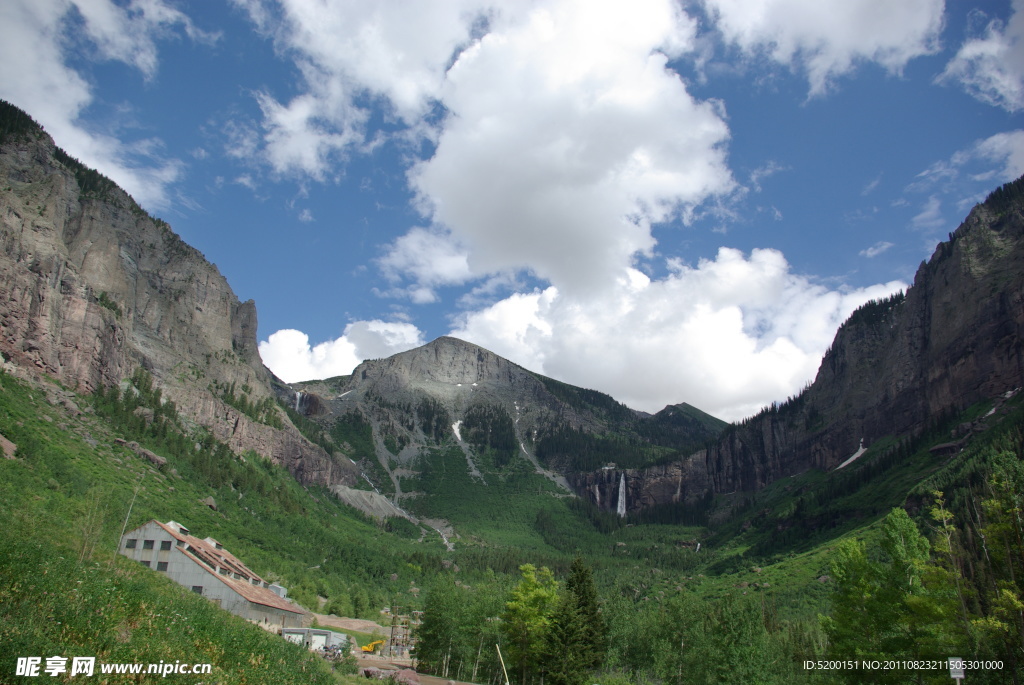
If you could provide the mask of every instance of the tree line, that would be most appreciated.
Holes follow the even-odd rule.
[[[420,640],[416,651],[419,669],[441,676],[480,682],[504,682],[505,676],[519,683],[548,683],[552,685],[583,685],[602,664],[608,647],[608,632],[590,567],[577,555],[563,584],[550,569],[527,564],[520,566],[520,581],[509,588],[493,575],[482,579],[487,588],[475,590],[450,578],[442,579],[432,588],[425,602]]]

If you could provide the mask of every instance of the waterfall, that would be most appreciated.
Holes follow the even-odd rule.
[[[626,514],[626,509],[627,505],[626,500],[626,488],[625,475],[623,471],[621,475],[618,496],[617,509],[617,513],[620,517],[624,518]]]
[[[297,391],[295,397],[295,402],[294,411],[299,414],[300,411],[300,406],[302,397],[302,393]]]
[[[381,494],[380,492],[374,484],[365,473],[361,473],[362,476],[371,486],[377,494]]]
[[[598,483],[594,483],[594,492],[595,502],[599,510],[600,509],[601,503],[601,498],[600,491]]]

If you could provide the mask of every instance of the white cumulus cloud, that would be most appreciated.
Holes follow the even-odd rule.
[[[859,254],[862,256],[869,258],[873,258],[885,252],[895,245],[893,243],[886,241],[879,241],[872,246],[863,250]]]
[[[986,22],[983,30],[966,41],[938,79],[942,83],[956,82],[978,100],[1014,112],[1024,108],[1024,0],[1014,0],[1010,18],[1006,24],[996,19]],[[976,21],[985,19],[983,13],[975,11],[972,18]]]
[[[337,156],[346,154],[351,146],[362,141],[361,125],[367,113],[352,106],[339,84],[327,75],[309,76],[327,84],[316,96],[308,94],[299,95],[285,106],[266,93],[259,93],[258,100],[263,116],[263,155],[274,171],[280,174],[298,172],[322,181],[332,168]],[[255,145],[251,137],[248,143]]]
[[[839,2],[811,0],[701,0],[726,41],[750,53],[765,54],[777,63],[807,72],[811,97],[824,94],[834,79],[851,71],[862,61],[876,62],[892,72],[899,72],[912,58],[936,52],[943,22],[944,0],[843,0]]]
[[[618,282],[613,296],[597,302],[574,298],[553,287],[527,294],[516,294],[491,306],[462,315],[451,334],[475,342],[532,369],[568,382],[605,391],[632,407],[654,412],[671,403],[685,401],[730,421],[745,417],[771,402],[798,393],[812,378],[840,323],[859,305],[907,287],[904,283],[894,282],[853,290],[831,290],[791,271],[782,253],[771,249],[755,250],[749,255],[723,247],[714,260],[704,260],[694,267],[672,262],[670,276],[655,281],[635,271]]]
[[[378,263],[387,278],[395,283],[410,276],[416,283],[405,292],[416,302],[423,303],[436,301],[435,287],[464,283],[471,278],[467,253],[450,236],[440,232],[416,227],[394,241]]]
[[[168,188],[180,177],[182,166],[178,160],[162,158],[158,153],[160,142],[151,140],[129,142],[82,126],[78,116],[93,100],[92,86],[66,60],[65,47],[84,38],[95,50],[92,59],[121,61],[135,68],[147,79],[155,74],[158,64],[155,36],[179,26],[193,39],[209,42],[216,38],[197,29],[187,16],[160,0],[135,0],[125,6],[106,0],[10,0],[0,3],[0,96],[30,113],[67,152],[114,180],[145,207],[159,209],[169,206]]]
[[[638,254],[650,254],[655,245],[652,225],[686,216],[709,196],[731,192],[735,184],[726,163],[727,128],[719,103],[695,101],[677,74],[666,68],[668,59],[690,49],[695,25],[672,2],[655,0],[630,4],[569,1],[536,4],[527,12],[502,14],[492,20],[488,34],[457,57],[440,95],[448,111],[433,155],[410,171],[411,183],[428,216],[468,250],[468,267],[474,276],[524,269],[564,290],[594,292],[608,286],[627,269]]]
[[[430,135],[424,121],[436,101],[453,55],[472,40],[472,34],[491,11],[485,1],[469,0],[434,3],[410,3],[391,0],[364,2],[357,0],[234,0],[260,29],[272,35],[280,50],[290,56],[301,74],[299,93],[284,103],[267,91],[257,94],[262,113],[262,155],[277,173],[304,175],[323,181],[337,160],[367,144],[366,122],[371,106],[382,105],[393,118],[423,135]]]
[[[359,2],[351,0],[235,0],[294,62],[302,77],[298,94],[283,102],[267,91],[257,94],[262,113],[258,153],[277,172],[327,180],[337,160],[379,142],[380,130],[367,131],[369,107],[381,106],[395,125],[387,135],[436,141],[434,154],[410,171],[410,184],[435,236],[445,235],[466,252],[468,269],[473,278],[522,268],[567,287],[590,287],[629,266],[635,254],[653,250],[652,224],[687,215],[708,196],[729,192],[734,184],[725,161],[728,132],[720,102],[697,102],[666,62],[693,50],[696,25],[673,0],[647,0],[630,4],[565,0],[508,3],[480,0],[441,3]],[[419,264],[407,273],[412,285],[394,290],[422,302],[433,301],[435,285],[451,281],[451,263],[445,262],[432,274]],[[405,248],[422,237],[416,227],[407,240],[395,242],[383,265],[410,262]],[[251,145],[252,131],[242,138]]]
[[[285,382],[296,382],[348,374],[363,360],[373,358],[383,358],[424,344],[421,333],[413,324],[373,320],[354,322],[347,325],[341,337],[314,345],[310,344],[308,335],[298,330],[286,329],[275,332],[259,343],[259,351],[264,364]]]

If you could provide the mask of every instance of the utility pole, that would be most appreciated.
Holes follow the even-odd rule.
[[[136,486],[128,511],[125,518],[121,533],[117,541],[117,546],[115,550],[115,557],[120,551],[120,542],[124,535],[134,503],[141,488],[141,485],[147,471],[144,469],[141,474]],[[113,559],[112,557],[111,563],[113,563]]]
[[[400,607],[392,605],[391,610],[391,634],[389,644],[390,654],[393,658],[395,654],[394,646],[395,644],[395,626]]]

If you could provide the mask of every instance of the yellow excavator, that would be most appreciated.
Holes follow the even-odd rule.
[[[385,640],[380,639],[362,646],[361,649],[364,653],[372,653],[376,651],[380,646],[384,644]]]

